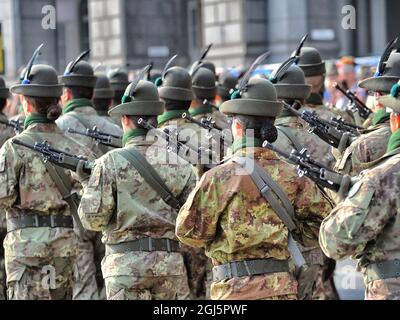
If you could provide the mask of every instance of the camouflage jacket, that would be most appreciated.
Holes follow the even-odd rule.
[[[79,214],[84,227],[90,230],[103,231],[103,243],[108,244],[116,244],[146,237],[175,239],[175,225],[177,212],[162,200],[158,193],[149,186],[131,163],[120,154],[120,150],[114,150],[97,160],[90,178],[86,184],[79,209]],[[196,178],[191,166],[179,157],[177,163],[167,163],[165,158],[167,151],[148,137],[141,136],[129,139],[125,148],[134,148],[139,151],[156,170],[174,195],[184,203],[196,183]],[[106,258],[103,271],[105,276],[138,274],[146,270],[154,275],[172,274],[176,272],[182,275],[182,269],[174,270],[173,263],[183,258],[179,255],[172,255],[172,259],[165,253],[150,253],[156,260],[150,259],[148,253],[140,252],[136,252],[125,255],[111,255]],[[154,265],[154,261],[159,261],[160,265]],[[141,263],[132,265],[133,260]]]
[[[307,148],[309,154],[311,158],[329,167],[333,167],[335,160],[332,154],[332,147],[316,135],[308,132],[308,125],[303,121],[297,117],[293,116],[286,116],[275,119],[275,125],[281,127],[286,128],[286,130],[290,130],[297,141],[302,147]],[[278,139],[274,144],[278,147],[290,153],[293,148],[295,148],[295,145],[284,132],[278,130]]]
[[[205,247],[208,254],[213,260],[216,265],[238,260],[257,258],[266,258],[285,259],[289,257],[289,253],[287,249],[287,229],[262,196],[248,175],[235,164],[227,159],[225,163],[211,170],[204,175],[178,216],[177,235],[183,242],[196,247]],[[305,177],[298,178],[295,167],[279,159],[276,154],[263,148],[246,148],[235,153],[234,156],[250,155],[254,153],[254,158],[280,185],[284,189],[295,208],[297,221],[301,236],[301,243],[310,246],[316,243],[320,221],[330,212],[331,206],[326,197],[312,181]],[[236,236],[236,242],[229,242],[236,233],[244,235],[239,240]],[[222,229],[216,230],[217,224],[221,224]],[[263,228],[267,232],[260,232]],[[274,238],[279,234],[279,239]]]
[[[178,237],[183,243],[195,247],[205,247],[207,256],[211,258],[214,265],[224,264],[229,262],[250,259],[267,259],[286,260],[290,258],[290,254],[288,250],[288,231],[286,227],[261,194],[249,175],[241,168],[230,160],[225,163],[205,173],[186,203],[178,215],[176,232]],[[331,207],[324,194],[306,177],[298,178],[294,167],[286,162],[280,160],[276,154],[271,151],[261,148],[246,148],[234,153],[235,156],[245,156],[254,155],[255,161],[265,169],[287,194],[295,209],[296,219],[299,231],[299,242],[308,247],[317,245],[320,222],[330,211]],[[291,287],[291,278],[289,274],[282,279],[284,286]],[[282,274],[267,275],[274,284]],[[277,287],[275,294],[284,294]]]
[[[122,136],[123,133],[120,127],[119,127],[108,119],[106,119],[98,115],[95,109],[91,105],[86,107],[81,107],[77,108],[72,111],[65,114],[59,118],[56,122],[60,129],[65,132],[67,136],[89,148],[95,153],[98,158],[108,151],[112,150],[114,148],[111,148],[96,144],[94,140],[88,137],[75,134],[67,133],[68,128],[70,128],[81,131],[85,131],[87,128],[91,129],[96,126],[100,131],[111,134],[115,135]],[[74,117],[77,117],[88,124],[88,128],[83,125],[83,123]]]
[[[386,152],[388,141],[391,135],[390,124],[386,122],[371,127],[363,134],[359,137],[346,149],[341,157],[337,159],[335,169],[339,172],[353,176],[358,175],[361,171],[371,167],[371,163],[383,156]]]
[[[42,155],[27,148],[13,144],[10,138],[0,150],[0,201],[1,215],[5,211],[7,219],[33,214],[42,215],[70,215],[69,207],[43,164]],[[4,242],[6,257],[46,257],[50,255],[57,257],[75,255],[76,245],[76,240],[73,229],[61,228],[30,228],[13,231],[8,233]],[[48,141],[54,148],[94,160],[94,156],[89,150],[64,135],[55,124],[33,124],[17,137],[29,136],[33,134],[38,135],[44,140]],[[73,188],[78,192],[81,188],[80,183],[66,170],[66,175],[70,177]]]
[[[7,126],[3,124],[0,124],[0,148],[7,140],[15,135],[14,129],[11,127]],[[5,229],[7,228],[6,223],[6,216],[0,212],[0,229]],[[2,113],[0,113],[0,119],[8,122],[8,118]]]
[[[319,241],[326,255],[336,260],[351,256],[359,259],[359,267],[363,268],[371,263],[396,259],[400,259],[399,239],[400,227],[400,218],[398,211],[400,204],[399,192],[400,188],[400,149],[398,148],[377,161],[377,165],[371,169],[363,171],[360,175],[360,180],[352,186],[346,199],[340,203],[322,223]]]

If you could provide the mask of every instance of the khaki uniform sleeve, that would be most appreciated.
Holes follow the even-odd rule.
[[[225,202],[220,199],[223,195],[217,181],[213,177],[206,173],[189,196],[187,201],[181,209],[177,219],[176,230],[176,234],[180,241],[183,243],[193,247],[203,247],[214,238],[219,217],[223,210],[221,207],[221,203]]]
[[[7,141],[0,150],[0,206],[3,210],[12,207],[16,200],[18,195],[18,191],[17,187],[19,178],[20,171],[23,164],[16,150],[11,146],[12,141]]]
[[[96,161],[95,167],[92,171],[91,176],[85,185],[81,201],[78,212],[83,225],[86,229],[94,231],[101,231],[105,230],[116,207],[116,202],[114,196],[116,193],[115,174],[114,165],[111,156],[106,156]]]
[[[376,183],[372,180],[363,178],[350,189],[348,197],[336,207],[326,219],[322,222],[319,241],[322,249],[327,256],[337,260],[349,256],[362,252],[368,242],[375,239],[381,232],[388,222],[396,212],[393,208],[395,200],[387,194],[383,194],[377,198],[376,193],[380,189]]]
[[[332,205],[327,195],[312,181],[305,177],[299,178],[299,191],[295,203],[295,209],[297,224],[300,232],[303,236],[303,245],[308,246],[312,246],[317,244],[320,226],[324,218],[328,216],[332,209]]]
[[[191,173],[184,189],[181,195],[180,194],[180,199],[182,203],[186,202],[189,197],[190,193],[194,190],[198,181],[196,174],[192,166],[191,169]]]

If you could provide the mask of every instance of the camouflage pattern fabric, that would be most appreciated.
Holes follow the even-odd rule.
[[[94,258],[94,247],[92,241],[87,241],[79,239],[78,247],[78,251],[76,259],[73,287],[73,300],[99,300],[99,291],[96,276],[97,271]]]
[[[0,215],[0,300],[6,300],[6,280],[5,263],[4,256],[3,241],[5,237],[7,229],[6,220],[6,215],[3,211]],[[0,123],[0,146],[2,146],[7,140],[15,135],[13,128]],[[0,113],[0,120],[8,121],[7,117],[2,113]]]
[[[177,236],[183,243],[195,247],[205,247],[207,256],[211,258],[214,266],[223,264],[233,261],[240,261],[248,259],[266,259],[286,260],[291,257],[287,246],[288,236],[288,230],[260,193],[256,186],[244,170],[229,160],[225,163],[205,173],[186,203],[182,208],[177,219]],[[298,239],[303,246],[316,246],[320,223],[331,209],[330,203],[316,185],[306,177],[298,178],[295,168],[291,165],[279,159],[275,153],[262,148],[246,148],[234,154],[238,156],[253,156],[255,160],[285,191],[295,208],[296,220],[299,230]],[[291,273],[275,273],[247,279],[235,279],[213,283],[211,290],[212,299],[228,299],[240,292],[240,297],[245,299],[244,292],[253,298],[274,298],[297,294],[297,282]]]
[[[307,149],[309,154],[311,158],[329,167],[333,167],[335,160],[332,154],[332,147],[327,143],[321,139],[317,135],[308,132],[308,125],[302,120],[297,117],[293,116],[284,116],[286,117],[277,118],[274,125],[289,128],[297,139],[300,144]],[[278,147],[285,151],[290,153],[294,146],[294,145],[282,132],[278,132],[278,139],[274,144]]]
[[[378,159],[386,153],[387,146],[391,133],[390,126],[388,122],[371,127],[348,147],[340,158],[338,158],[334,169],[344,174],[348,174],[352,176],[358,175],[361,171],[369,168],[372,162]]]
[[[8,300],[71,300],[72,296],[72,284],[74,257],[53,257],[49,256],[48,258],[24,257],[14,258],[7,262],[7,274],[12,274],[12,281],[8,280],[7,296]]]
[[[157,192],[151,188],[133,166],[117,150],[113,150],[96,161],[96,165],[90,178],[86,183],[79,210],[79,214],[86,229],[103,232],[103,244],[116,244],[136,240],[144,237],[176,239],[175,234],[175,224],[177,212],[161,199]],[[103,276],[106,282],[107,298],[113,297],[118,290],[112,289],[118,279],[109,279],[115,277],[129,277],[127,287],[132,283],[138,286],[126,290],[130,292],[137,290],[146,290],[142,281],[133,281],[130,277],[149,277],[153,278],[174,276],[187,277],[182,255],[178,253],[154,252],[131,252],[124,254],[113,254],[105,257],[102,263]],[[177,158],[175,163],[166,163],[167,152],[161,145],[155,144],[153,139],[141,136],[130,139],[125,148],[136,148],[156,170],[173,194],[184,202],[196,184],[196,178],[191,166],[182,159]],[[189,292],[188,282],[186,277],[187,292]]]
[[[383,158],[376,167],[363,171],[360,175],[360,180],[352,186],[346,199],[340,203],[322,223],[320,234],[320,243],[323,250],[326,255],[336,260],[351,256],[359,258],[359,268],[364,274],[364,280],[366,284],[366,299],[372,299],[376,298],[389,299],[400,296],[398,277],[395,282],[391,279],[377,280],[368,283],[365,275],[367,266],[371,263],[400,259],[399,244],[400,216],[397,209],[400,204],[398,194],[400,187],[400,148],[390,152],[394,155]]]
[[[67,133],[68,128],[70,128],[81,131],[85,131],[87,129],[91,129],[96,126],[99,130],[106,133],[115,135],[122,136],[123,133],[120,127],[119,127],[108,119],[98,116],[96,110],[92,106],[82,107],[77,108],[72,111],[65,114],[60,117],[56,122],[59,128],[64,131],[67,136],[87,147],[93,151],[98,158],[104,154],[102,148],[108,151],[112,150],[114,148],[105,147],[97,144],[94,140],[88,137],[75,134]],[[78,117],[89,124],[89,128],[87,128],[77,119],[74,116]]]
[[[13,144],[9,139],[0,150],[0,213],[5,214],[7,219],[14,218],[35,213],[41,215],[70,215],[69,207],[67,203],[62,197],[56,185],[47,171],[43,163],[41,154],[24,147]],[[36,271],[24,273],[26,268],[48,264],[52,259],[61,258],[66,258],[74,262],[77,254],[77,238],[73,229],[63,228],[49,228],[41,227],[22,229],[7,233],[4,242],[7,276],[7,282],[17,286],[19,282],[25,274],[24,281],[36,281]],[[73,154],[82,155],[91,160],[95,156],[87,149],[68,138],[59,130],[55,124],[32,124],[19,137],[34,133],[50,143],[53,147]],[[77,179],[72,176],[70,171],[65,170],[66,175],[70,177],[73,188],[78,192],[81,186]],[[29,292],[30,288],[26,288],[25,293],[29,296],[36,296],[34,292]],[[36,258],[34,262],[30,262],[29,258]],[[24,265],[24,259],[28,259],[27,265]],[[31,273],[34,278],[30,278]]]

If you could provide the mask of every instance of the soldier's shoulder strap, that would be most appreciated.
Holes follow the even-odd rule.
[[[245,157],[233,157],[231,160],[242,167],[250,176],[264,198],[265,198],[282,221],[289,230],[289,239],[288,248],[297,266],[302,267],[305,263],[304,258],[299,249],[297,244],[291,234],[298,228],[294,222],[294,209],[287,195],[277,183],[266,173],[264,169],[257,164],[253,159]]]
[[[293,133],[290,128],[282,126],[276,126],[276,128],[290,140],[296,150],[300,152],[303,148],[299,140]]]
[[[158,193],[161,198],[170,206],[176,210],[180,210],[181,204],[178,199],[174,196],[160,176],[152,166],[141,153],[137,150],[133,148],[125,148],[117,151],[117,152],[133,165],[138,172],[143,178],[150,186],[154,190]]]
[[[78,197],[76,193],[72,193],[72,185],[70,180],[62,168],[58,167],[47,161],[42,161],[47,171],[56,185],[59,191],[63,198],[69,205],[71,214],[78,228],[80,233],[83,235],[85,231],[81,223],[78,213],[79,201]],[[35,144],[36,141],[40,141],[41,137],[37,134],[24,132],[23,134],[19,135],[18,139],[22,140],[23,142],[31,144]]]

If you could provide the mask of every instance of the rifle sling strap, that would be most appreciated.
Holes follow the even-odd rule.
[[[290,128],[278,125],[278,126],[275,127],[288,138],[291,142],[296,150],[300,152],[303,148],[300,142],[296,136],[293,133]]]
[[[268,202],[272,208],[289,230],[289,237],[288,248],[297,266],[300,267],[305,264],[305,260],[298,247],[292,235],[292,234],[297,228],[293,220],[294,218],[294,209],[289,199],[286,194],[276,182],[252,159],[245,157],[235,157],[231,160],[242,167],[250,176],[262,195]]]
[[[118,151],[123,157],[133,165],[138,172],[154,191],[156,191],[163,200],[170,206],[176,210],[180,210],[181,204],[178,199],[174,196],[167,186],[153,167],[152,167],[141,153],[133,148],[125,148]]]
[[[44,166],[45,166],[47,171],[56,185],[63,198],[69,205],[71,214],[75,221],[82,235],[85,231],[80,220],[78,213],[79,200],[78,199],[76,193],[71,193],[72,187],[70,180],[62,168],[58,167],[47,161],[43,161]],[[27,143],[35,145],[35,140],[39,141],[42,140],[40,136],[36,134],[30,133],[29,136],[26,134],[20,135],[19,139]]]

